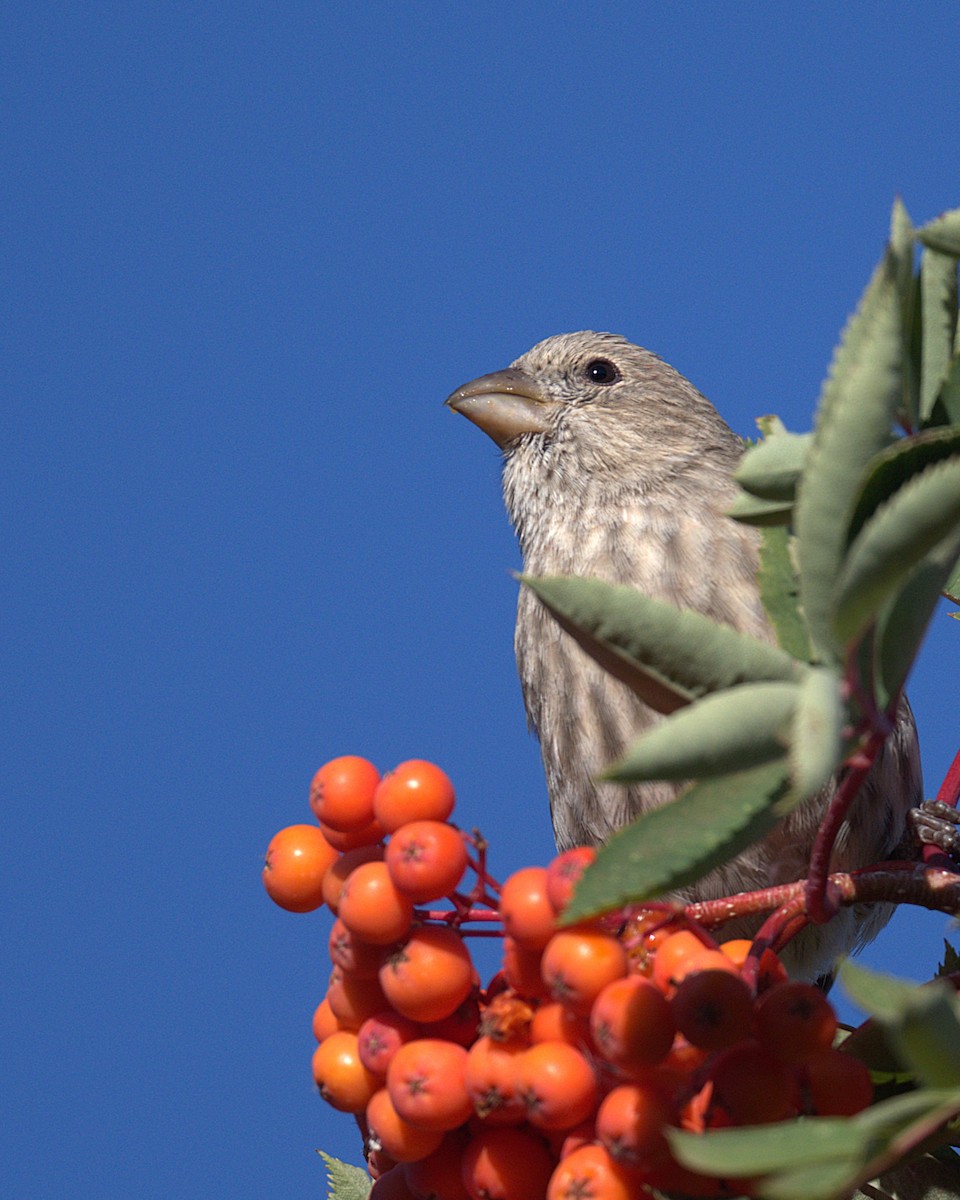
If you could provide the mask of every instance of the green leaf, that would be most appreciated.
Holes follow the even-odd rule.
[[[924,245],[954,257],[960,257],[960,209],[954,209],[946,212],[917,231],[918,238]]]
[[[960,1099],[960,1089],[918,1091],[877,1104],[852,1118],[808,1118],[758,1127],[713,1131],[697,1135],[670,1129],[666,1132],[675,1158],[691,1170],[726,1178],[749,1177],[756,1179],[750,1194],[769,1200],[837,1200],[858,1185],[866,1184],[877,1170],[886,1170],[899,1155],[892,1147],[902,1139],[908,1148],[930,1128],[949,1120]]]
[[[960,604],[960,563],[958,563],[948,579],[943,589],[943,594],[950,600],[955,603]]]
[[[841,693],[842,678],[832,668],[814,667],[805,672],[800,685],[790,740],[790,758],[792,789],[797,798],[807,798],[817,793],[831,778],[842,757],[842,731],[847,712]]]
[[[932,424],[955,424],[960,423],[960,355],[956,351],[930,418]]]
[[[858,1005],[874,1015],[884,1026],[888,1039],[903,1065],[912,1071],[931,1088],[960,1088],[960,1001],[951,986],[944,981],[935,980],[921,987],[845,962],[840,969],[840,976],[844,986]]]
[[[927,429],[917,434],[899,439],[875,456],[865,471],[847,531],[846,543],[849,547],[866,522],[883,503],[894,495],[906,482],[929,466],[947,459],[960,452],[960,426],[942,426]]]
[[[960,953],[944,938],[944,958],[938,968],[938,976],[952,974],[960,970]]]
[[[875,673],[878,706],[885,708],[902,689],[915,659],[924,636],[952,572],[959,570],[960,536],[960,532],[953,537],[943,540],[914,569],[903,582],[891,601],[885,605],[878,618],[876,641],[876,664]]]
[[[907,428],[916,429],[919,423],[920,360],[921,354],[921,310],[919,278],[913,274],[915,231],[902,201],[898,197],[894,204],[891,219],[890,245],[896,269],[896,288],[900,318],[904,365],[903,377],[902,416]]]
[[[621,759],[603,772],[603,778],[625,783],[659,779],[681,780],[711,777],[782,758],[787,747],[787,736],[800,692],[796,683],[770,682],[744,684],[715,693],[674,714],[641,735]]]
[[[601,666],[630,687],[647,705],[666,714],[708,693],[749,681],[796,679],[797,666],[787,653],[699,615],[647,597],[633,588],[592,579],[520,576],[560,624]]]
[[[761,535],[758,576],[761,600],[777,636],[780,646],[798,660],[808,661],[811,653],[805,625],[799,607],[798,585],[791,556],[789,531],[785,527],[765,528]]]
[[[786,525],[791,522],[793,511],[793,502],[784,502],[761,499],[747,494],[742,494],[736,498],[726,511],[727,516],[742,523],[763,527]]]
[[[797,485],[813,435],[784,432],[769,437],[759,444],[746,451],[734,474],[734,479],[744,490],[759,498],[781,502],[793,502]]]
[[[563,917],[566,924],[689,885],[763,836],[791,807],[787,784],[788,769],[785,760],[748,769],[695,784],[676,800],[650,811],[616,835],[600,850],[596,862],[585,872]]]
[[[845,642],[852,640],[873,620],[884,603],[896,592],[913,569],[944,539],[951,539],[960,524],[960,455],[933,465],[913,477],[873,514],[853,542],[836,583],[833,598],[835,635]]]
[[[679,1161],[689,1169],[723,1177],[735,1177],[763,1175],[792,1166],[855,1157],[862,1153],[864,1138],[849,1120],[834,1117],[809,1119],[695,1134],[670,1128],[666,1130],[671,1147]]]
[[[957,325],[957,259],[930,248],[924,251],[921,268],[922,319],[923,326],[920,404],[921,421],[928,421],[950,368]]]
[[[814,434],[796,506],[797,556],[802,603],[815,651],[827,661],[840,662],[844,653],[832,623],[831,591],[844,556],[846,531],[859,489],[859,481],[869,461],[890,441],[892,421],[902,394],[903,343],[896,283],[897,257],[889,250],[871,279],[854,316],[849,321],[834,357],[821,397]]]
[[[328,1177],[328,1189],[327,1200],[367,1200],[374,1183],[366,1170],[344,1162],[318,1149],[317,1152],[324,1161]]]

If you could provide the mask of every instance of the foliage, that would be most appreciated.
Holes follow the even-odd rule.
[[[720,865],[792,807],[814,795],[861,739],[892,713],[940,596],[960,591],[960,417],[956,401],[960,372],[957,314],[958,209],[915,231],[900,203],[895,208],[890,242],[842,336],[822,390],[812,434],[790,433],[775,416],[760,419],[763,440],[747,449],[735,476],[743,492],[730,515],[761,528],[760,592],[780,644],[780,652],[693,614],[594,580],[546,578],[523,580],[584,649],[667,718],[640,737],[606,775],[625,783],[657,778],[697,780],[673,807],[650,812],[611,841],[584,882],[568,917],[575,920],[682,885]],[[666,860],[646,847],[665,845],[669,830],[683,827],[686,846]],[[735,789],[740,803],[713,803],[726,778]],[[698,835],[689,837],[692,809],[697,811]]]
[[[371,1190],[371,1180],[366,1170],[344,1162],[322,1151],[317,1151],[325,1165],[329,1183],[328,1200],[366,1200]]]
[[[916,230],[899,200],[894,206],[889,243],[838,343],[820,397],[811,433],[790,432],[775,415],[759,419],[762,440],[747,448],[734,478],[741,489],[729,516],[758,528],[760,593],[778,644],[768,645],[700,616],[596,579],[520,577],[566,632],[594,659],[664,717],[607,768],[604,778],[626,784],[663,779],[689,782],[675,802],[652,810],[610,840],[584,872],[571,901],[548,918],[570,925],[626,908],[620,935],[652,914],[629,909],[698,880],[768,833],[781,818],[841,775],[805,880],[787,897],[753,944],[737,985],[756,998],[765,945],[783,946],[800,923],[830,919],[833,904],[912,899],[956,912],[956,900],[933,900],[934,885],[919,865],[910,877],[893,872],[826,878],[832,838],[894,724],[904,684],[941,595],[960,602],[960,344],[957,315],[960,208]],[[718,1180],[732,1180],[759,1200],[936,1200],[959,1194],[960,1160],[952,1149],[960,1132],[960,1008],[957,952],[948,945],[938,978],[922,988],[844,964],[840,980],[869,1019],[824,1052],[873,1081],[874,1103],[843,1108],[794,1105],[778,1112],[854,1112],[853,1116],[807,1116],[760,1126],[666,1129],[672,1155],[683,1167]],[[491,903],[481,841],[475,841],[477,890],[454,895],[455,912],[417,916],[454,925],[486,918],[476,906]],[[333,1200],[360,1200],[371,1188],[366,1173],[324,1155]],[[960,759],[940,795],[953,804],[960,786]],[[941,871],[939,885],[960,891],[960,877]],[[740,897],[726,903],[729,916],[760,910],[736,907]],[[499,913],[508,934],[517,935],[501,900]]]

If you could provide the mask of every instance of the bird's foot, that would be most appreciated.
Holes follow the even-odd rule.
[[[921,845],[933,845],[956,860],[960,862],[960,810],[939,800],[926,800],[908,812],[908,821],[916,841]]]

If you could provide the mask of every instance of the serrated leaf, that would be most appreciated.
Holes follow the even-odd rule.
[[[938,976],[950,974],[960,971],[960,953],[944,938],[944,957],[938,968]]]
[[[907,428],[916,429],[919,423],[920,364],[921,345],[920,294],[919,279],[914,273],[914,253],[915,231],[906,210],[899,198],[894,203],[891,219],[890,245],[896,272],[896,286],[900,318],[904,365],[903,376],[902,417]]]
[[[775,436],[781,434],[788,433],[787,429],[778,415],[771,413],[760,416],[755,419],[755,423],[760,430],[764,438]],[[753,445],[757,443],[747,440],[747,445]]]
[[[930,423],[935,425],[960,423],[960,355],[955,349],[953,358],[930,418]]]
[[[917,232],[917,236],[924,245],[954,257],[960,257],[960,209],[954,209],[944,213],[939,217],[920,228]]]
[[[711,1176],[755,1178],[750,1193],[766,1200],[834,1200],[849,1193],[857,1184],[864,1185],[876,1170],[887,1170],[893,1139],[905,1136],[909,1143],[911,1129],[923,1131],[928,1125],[949,1119],[952,1108],[960,1099],[960,1092],[955,1090],[920,1091],[879,1103],[852,1118],[811,1118],[746,1129],[731,1129],[696,1135],[675,1130],[666,1131],[674,1156],[688,1168]]]
[[[960,562],[951,573],[943,589],[943,594],[952,602],[960,604]]]
[[[367,1200],[374,1183],[366,1170],[343,1162],[319,1149],[317,1152],[324,1161],[328,1177],[328,1187],[327,1200]]]
[[[761,499],[744,493],[736,498],[726,511],[726,516],[742,523],[762,527],[788,525],[791,521],[793,512],[793,503]]]
[[[960,551],[960,532],[953,538],[942,541],[915,567],[880,613],[877,624],[875,677],[878,705],[884,709],[903,687],[927,629],[952,572],[956,570]]]
[[[901,197],[896,196],[892,207],[889,240],[892,249],[900,265],[901,277],[908,273],[911,263],[913,244],[916,234],[912,221]]]
[[[929,248],[924,251],[921,268],[922,321],[923,328],[922,341],[920,416],[922,421],[928,421],[950,368],[957,325],[957,295],[958,283],[956,258]]]
[[[910,984],[847,962],[840,969],[841,980],[854,1001],[883,1024],[888,1038],[901,1062],[931,1088],[956,1088],[960,1094],[960,1001],[949,984],[935,980],[922,987]]]
[[[960,524],[960,455],[933,465],[913,477],[870,517],[851,546],[837,580],[833,598],[835,635],[844,642],[850,642],[874,619],[882,606],[899,588],[920,561],[933,551],[939,542],[952,537]]]
[[[798,586],[790,551],[790,533],[785,527],[763,529],[761,536],[759,558],[758,581],[761,599],[781,647],[795,658],[806,662],[810,657],[810,645],[799,605]]]
[[[812,434],[799,434],[783,432],[766,438],[763,442],[749,449],[742,458],[734,474],[735,481],[746,491],[759,498],[780,502],[793,502],[797,485],[812,439]]]
[[[715,693],[672,715],[641,735],[618,762],[603,771],[603,778],[624,783],[661,779],[681,780],[712,777],[781,758],[787,747],[787,735],[798,700],[799,689],[796,683],[769,682],[744,684]]]
[[[873,274],[858,308],[845,329],[821,395],[814,434],[794,513],[797,536],[797,559],[802,603],[815,652],[827,661],[840,662],[844,653],[832,621],[831,590],[844,556],[846,530],[858,490],[858,482],[869,461],[890,441],[892,421],[902,394],[903,347],[899,304],[896,289],[896,257],[890,250]]]
[[[789,1167],[849,1158],[862,1154],[864,1136],[848,1120],[840,1118],[815,1118],[803,1121],[785,1121],[772,1124],[696,1134],[670,1128],[665,1131],[676,1158],[689,1169],[723,1177],[736,1177],[762,1175]]]
[[[788,769],[785,759],[695,784],[673,802],[651,810],[616,835],[600,850],[596,862],[586,870],[564,915],[564,923],[570,923],[684,887],[731,858],[768,832],[792,805],[787,786]]]
[[[847,714],[841,693],[841,678],[833,669],[825,667],[814,667],[805,672],[800,684],[790,737],[790,758],[792,790],[797,797],[806,798],[816,794],[831,778],[842,757],[842,729]]]
[[[960,426],[938,426],[896,441],[878,454],[872,459],[863,475],[847,531],[846,544],[850,545],[871,515],[908,481],[927,467],[947,459],[960,452]]]
[[[798,667],[786,653],[702,616],[647,597],[633,588],[592,579],[520,576],[560,624],[601,666],[630,687],[646,703],[661,713],[669,713],[708,693],[749,681],[795,679]]]

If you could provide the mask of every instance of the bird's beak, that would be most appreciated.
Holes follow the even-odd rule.
[[[503,449],[524,433],[546,432],[551,426],[548,417],[551,402],[532,377],[520,369],[511,367],[494,373],[482,376],[459,388],[446,399],[446,405],[475,423],[495,441]]]

